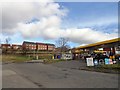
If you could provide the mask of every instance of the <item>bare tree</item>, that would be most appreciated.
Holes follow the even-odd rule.
[[[9,38],[8,36],[5,40],[5,44],[9,44],[11,40],[10,36]],[[8,52],[9,46],[6,45],[5,50],[6,55]]]
[[[60,37],[60,39],[59,37],[57,41],[56,39],[56,45],[60,50],[61,53],[64,52],[70,48],[69,44],[68,46],[69,39],[68,38]]]
[[[8,44],[9,44],[9,43],[11,40],[10,36],[9,38],[8,36],[5,40],[5,43]]]

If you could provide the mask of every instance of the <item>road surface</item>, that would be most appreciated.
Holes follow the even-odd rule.
[[[3,88],[117,88],[118,86],[118,75],[116,74],[112,74],[95,72],[80,70],[74,68],[76,68],[81,65],[82,66],[79,61],[63,61],[65,62],[61,62],[53,64],[32,63],[22,63],[4,64],[3,67],[3,73],[2,77],[3,85],[2,83]]]

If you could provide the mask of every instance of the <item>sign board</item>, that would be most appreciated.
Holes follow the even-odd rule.
[[[105,64],[109,64],[109,58],[105,58]]]
[[[94,66],[93,58],[86,58],[87,62],[87,66]]]

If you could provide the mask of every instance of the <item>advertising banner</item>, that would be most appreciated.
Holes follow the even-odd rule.
[[[87,64],[87,66],[94,66],[93,58],[86,58]]]

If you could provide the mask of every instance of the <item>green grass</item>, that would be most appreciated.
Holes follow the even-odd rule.
[[[26,61],[34,59],[32,58],[34,57],[30,57],[21,55],[2,55],[2,62],[12,61],[17,62],[22,62]]]
[[[109,69],[120,69],[120,64],[112,64],[108,65],[102,65],[102,68]]]
[[[91,71],[103,72],[112,73],[116,73],[114,72],[119,73],[120,71],[120,64],[108,64],[110,65],[105,65],[95,66],[97,67],[93,66],[90,66],[85,69]]]
[[[35,60],[36,58],[32,56],[28,57],[30,56],[17,55],[2,55],[2,62],[12,61],[15,62],[22,62],[30,60]],[[60,59],[50,59],[50,55],[48,55],[48,57],[47,55],[45,59],[45,56],[41,57],[43,56],[39,56],[42,58],[38,58],[44,60],[45,60],[44,64],[48,64],[55,63],[63,61],[67,61],[66,60]]]

